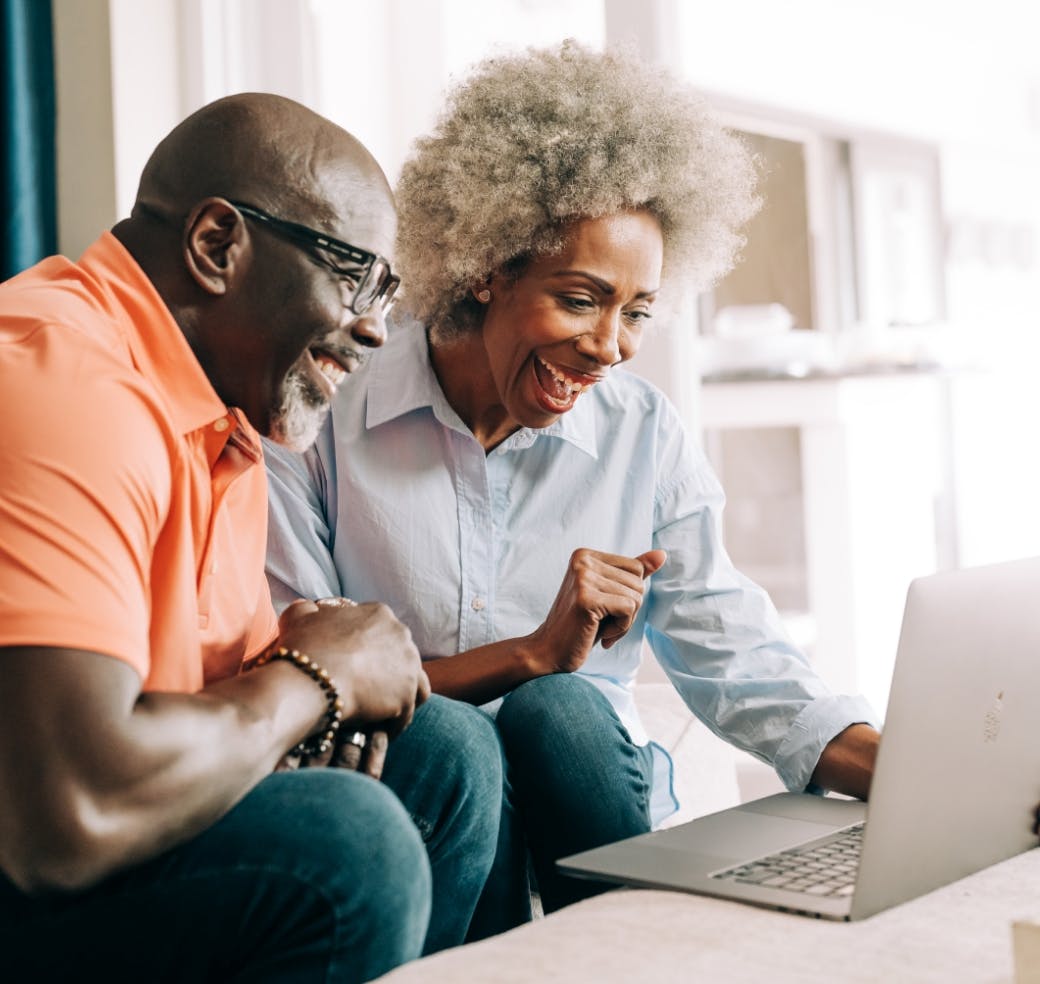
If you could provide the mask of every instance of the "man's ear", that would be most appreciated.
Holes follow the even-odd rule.
[[[244,219],[225,199],[207,198],[196,204],[189,214],[185,225],[184,258],[188,272],[204,291],[214,295],[225,295],[233,278],[247,258],[250,245]]]

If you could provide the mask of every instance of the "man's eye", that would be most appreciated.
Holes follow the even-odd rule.
[[[363,277],[364,269],[347,261],[343,257],[317,247],[313,253],[319,262],[330,270],[341,280],[346,284],[352,283],[356,286]]]
[[[355,267],[345,267],[329,258],[327,254],[323,254],[322,258],[325,264],[341,282],[344,286],[352,288],[357,288],[363,278],[364,272],[362,269]]]
[[[343,270],[335,267],[336,274],[343,285],[351,289],[355,289],[360,285],[361,279],[361,275],[360,271],[354,270]]]

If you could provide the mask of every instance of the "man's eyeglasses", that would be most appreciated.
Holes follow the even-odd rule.
[[[357,316],[364,315],[375,301],[379,301],[384,314],[390,310],[400,279],[392,273],[387,259],[297,223],[279,218],[257,207],[229,199],[230,203],[243,215],[265,224],[273,232],[293,243],[316,252],[316,258],[338,275],[343,286],[345,305]],[[322,253],[351,265],[345,268],[323,257]]]

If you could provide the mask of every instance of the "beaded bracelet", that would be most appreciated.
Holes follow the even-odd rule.
[[[320,729],[294,747],[290,754],[296,756],[307,756],[311,757],[324,754],[332,748],[343,717],[343,704],[336,685],[327,670],[312,660],[309,656],[294,649],[289,649],[283,646],[277,646],[268,650],[257,659],[256,666],[260,667],[274,660],[285,660],[306,674],[320,686],[326,698],[327,710]]]

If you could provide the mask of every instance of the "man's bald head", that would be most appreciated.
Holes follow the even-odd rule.
[[[362,144],[344,130],[295,101],[271,94],[243,93],[214,101],[185,119],[158,145],[143,170],[137,201],[166,213],[183,214],[200,200],[212,196],[244,200],[278,213],[327,222],[365,206],[375,191],[384,200],[391,192],[380,166]]]
[[[386,335],[380,310],[355,312],[350,298],[370,269],[347,248],[346,256],[312,244],[323,235],[379,257],[392,257],[396,222],[392,193],[379,165],[361,143],[333,123],[290,99],[254,93],[231,96],[207,105],[183,121],[158,146],[145,166],[132,215],[111,230],[155,287],[215,389],[227,405],[241,408],[258,431],[306,445],[328,408],[330,380],[362,360],[357,347],[377,347]],[[312,239],[284,234],[285,222],[309,229]],[[301,420],[308,414],[306,429],[284,423]]]

